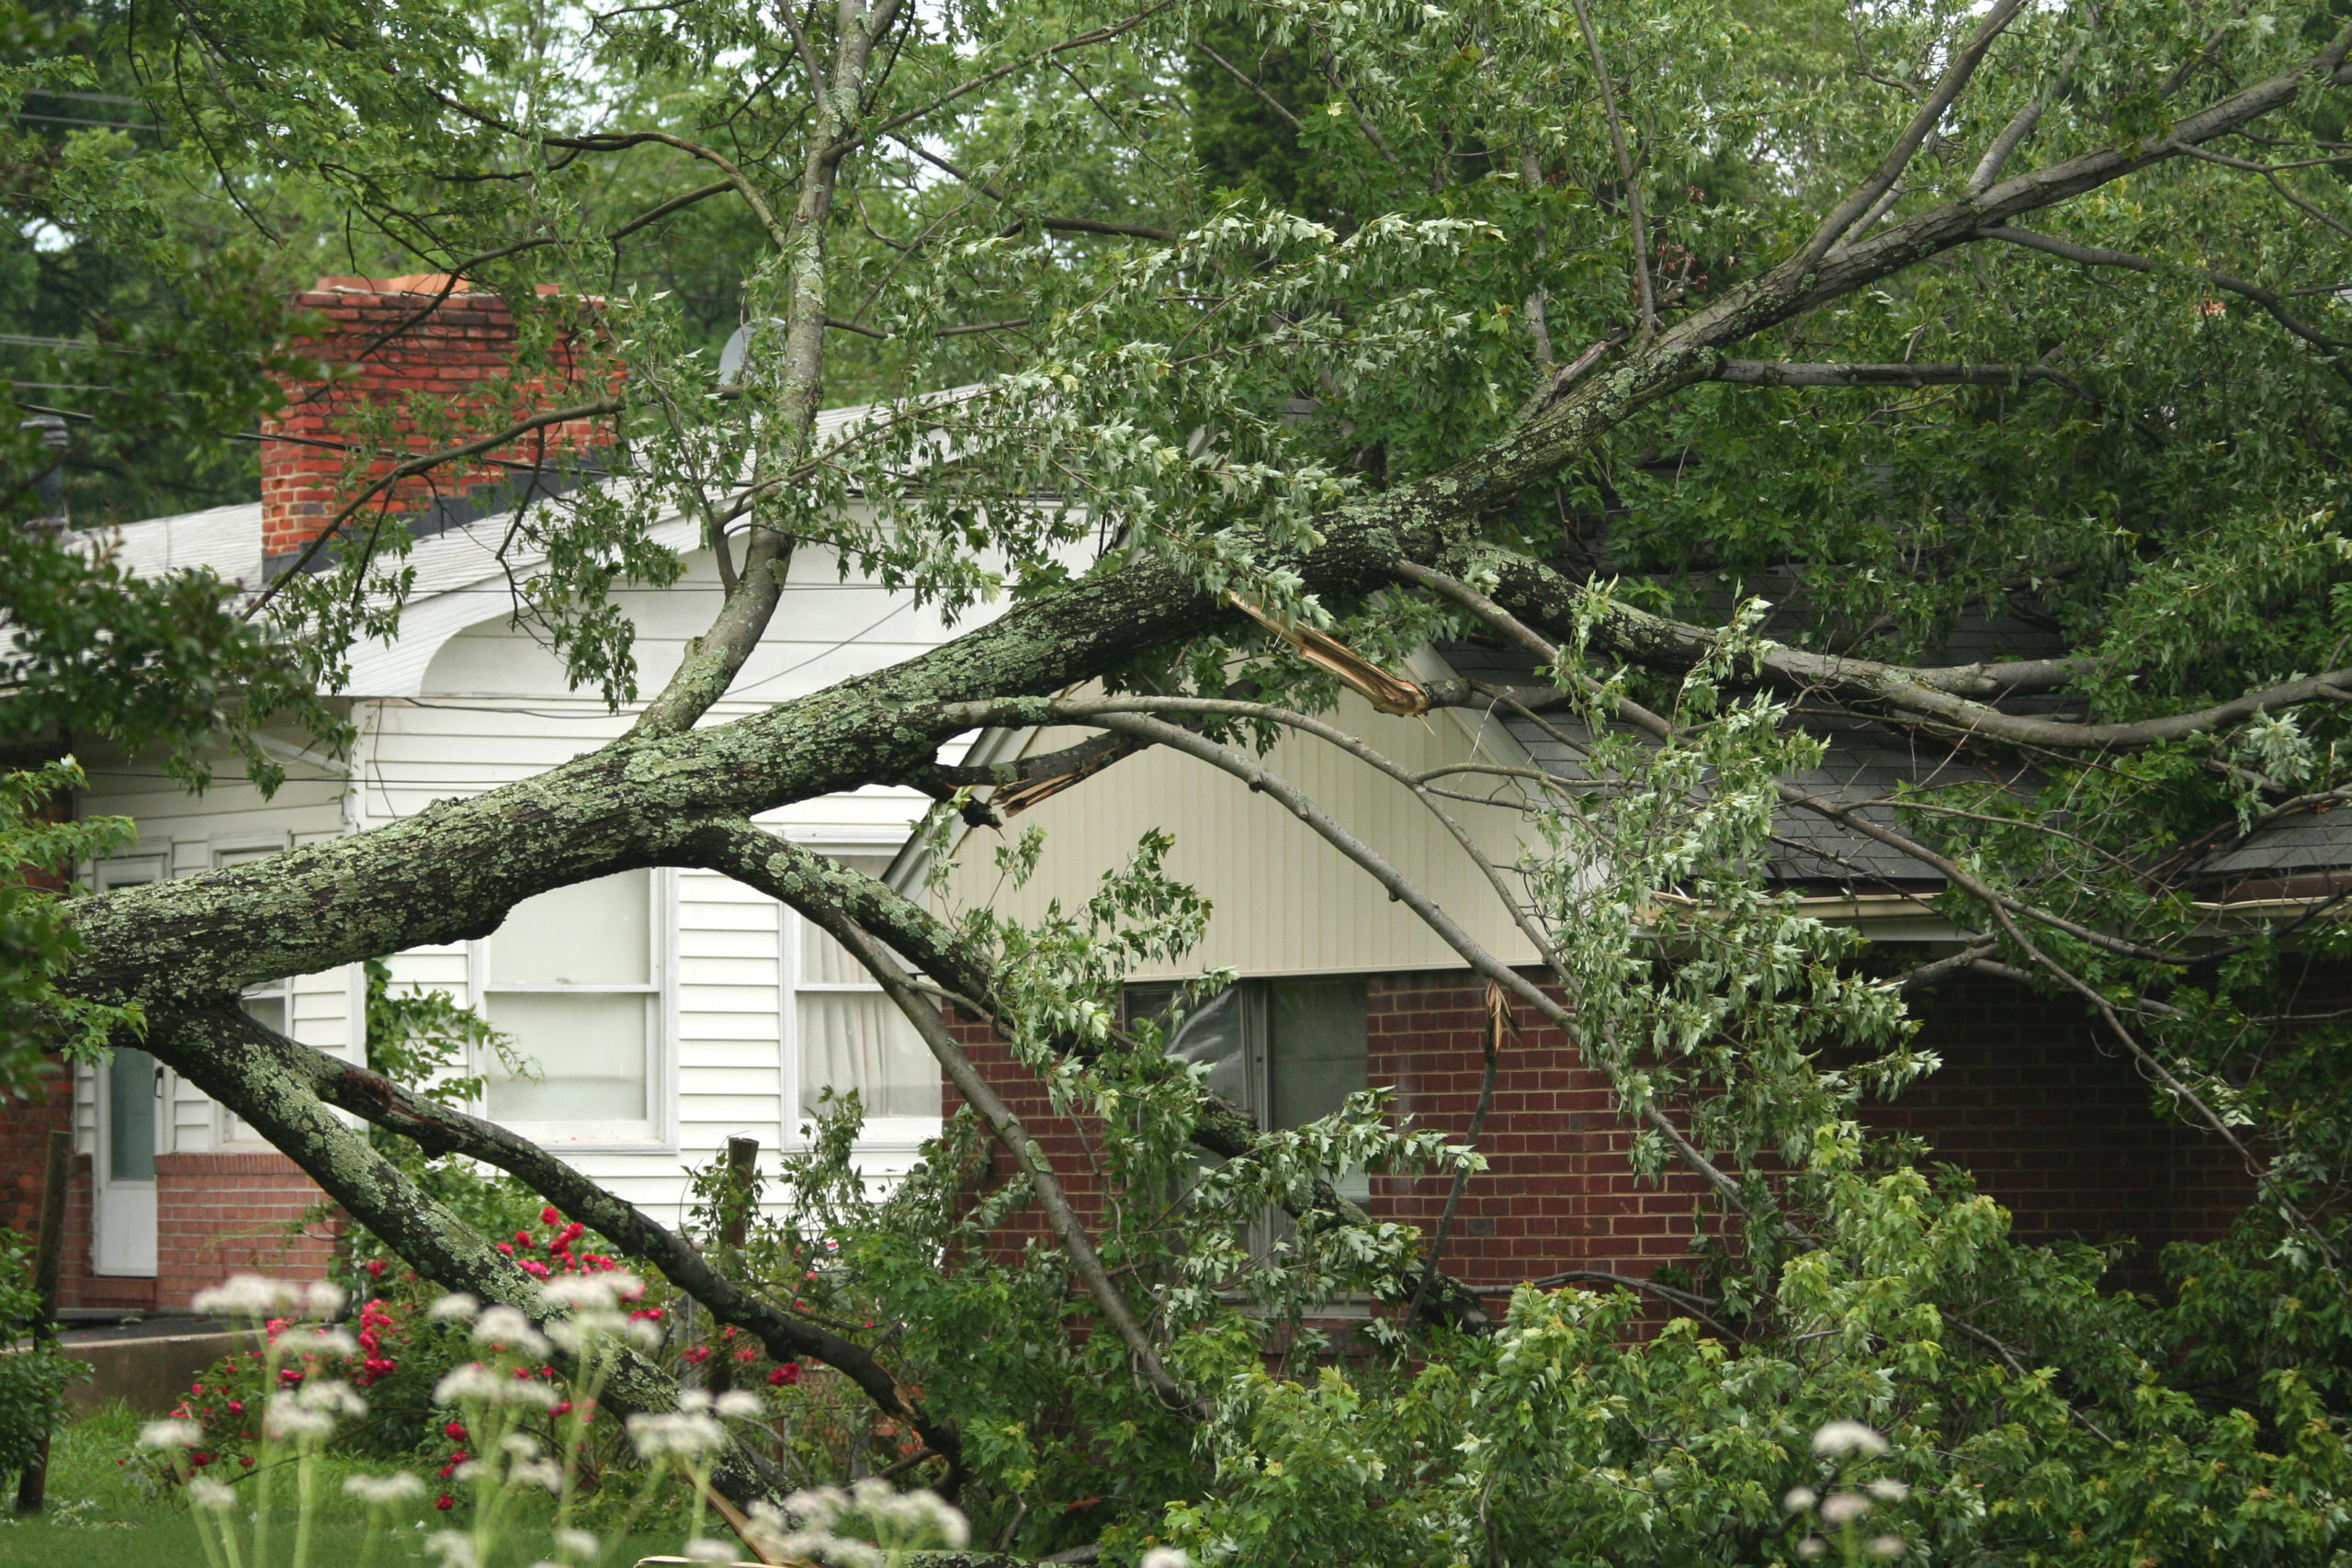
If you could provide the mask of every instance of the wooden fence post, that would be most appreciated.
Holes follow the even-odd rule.
[[[55,1339],[67,1190],[71,1179],[74,1137],[70,1129],[49,1134],[45,1179],[36,1250],[36,1282],[40,1314],[33,1327],[35,1348]],[[43,1434],[35,1459],[21,1472],[16,1506],[18,1514],[36,1514],[44,1507],[51,1437]]]

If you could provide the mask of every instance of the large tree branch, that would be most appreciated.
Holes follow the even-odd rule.
[[[764,893],[827,929],[847,922],[878,937],[966,1009],[1003,1029],[993,976],[974,963],[955,931],[927,909],[881,882],[741,820],[716,820],[697,825],[684,846],[692,863],[725,874]],[[1218,1159],[1258,1158],[1261,1131],[1250,1111],[1204,1090],[1191,1137],[1195,1146]],[[1440,1274],[1421,1306],[1426,1316],[1463,1327],[1483,1324],[1476,1296],[1453,1276]],[[1341,1195],[1328,1180],[1316,1181],[1309,1204],[1292,1210],[1294,1219],[1321,1218],[1330,1224],[1365,1225],[1374,1223],[1362,1208]],[[1082,1040],[1057,1042],[1056,1047],[1082,1061],[1099,1054],[1101,1048]],[[1137,749],[1132,739],[1114,737],[1123,750]]]
[[[2025,0],[2000,0],[1983,17],[1974,31],[1952,56],[1948,67],[1876,170],[1834,208],[1787,265],[1798,274],[1810,269],[1840,241],[1863,215],[1879,209],[1882,199],[1890,194],[1915,155],[1967,85],[1992,45],[2023,6]]]
[[[322,1084],[342,1077],[373,1077],[269,1031],[229,1002],[151,1015],[144,1048],[216,1100],[232,1110],[296,1163],[350,1214],[436,1283],[513,1307],[542,1325],[564,1314],[510,1258],[502,1256],[370,1145],[365,1134],[337,1119],[319,1096]],[[603,1391],[602,1403],[620,1413],[653,1413],[677,1409],[675,1380],[635,1351],[624,1350]],[[711,1481],[721,1493],[741,1503],[774,1491],[764,1466],[738,1444],[718,1454]]]

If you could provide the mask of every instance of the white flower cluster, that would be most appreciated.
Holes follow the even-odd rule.
[[[726,1432],[716,1418],[702,1411],[685,1409],[675,1412],[631,1415],[627,1420],[627,1429],[639,1457],[651,1462],[673,1455],[689,1461],[715,1451],[726,1442]]]
[[[174,1419],[151,1422],[142,1427],[139,1439],[140,1446],[164,1451],[194,1448],[201,1439],[201,1427],[193,1421]]]
[[[470,1337],[477,1345],[496,1348],[514,1350],[532,1359],[545,1359],[550,1343],[521,1311],[501,1304],[483,1309],[474,1322]]]
[[[867,1477],[847,1491],[829,1486],[797,1492],[786,1497],[781,1512],[761,1502],[752,1508],[750,1537],[766,1556],[824,1561],[842,1568],[882,1568],[893,1553],[931,1547],[960,1550],[969,1542],[969,1529],[964,1515],[930,1490],[899,1494],[881,1480]],[[862,1523],[879,1544],[840,1535],[833,1527],[850,1522]],[[1182,1553],[1148,1568],[1184,1568]]]
[[[236,1499],[235,1490],[227,1484],[200,1476],[190,1479],[187,1488],[187,1496],[191,1507],[215,1513],[225,1513],[233,1508]]]
[[[329,1317],[341,1311],[349,1297],[342,1288],[321,1280],[302,1285],[251,1273],[240,1273],[192,1298],[191,1308],[199,1315],[259,1320],[297,1313],[318,1317]]]
[[[421,1478],[407,1472],[394,1472],[383,1475],[354,1474],[345,1479],[343,1489],[345,1493],[374,1506],[386,1506],[423,1495],[425,1489]]]
[[[447,1372],[435,1388],[435,1404],[448,1406],[471,1404],[484,1405],[526,1405],[545,1409],[557,1404],[556,1393],[537,1379],[503,1375],[479,1363],[469,1363]]]
[[[1781,1500],[1789,1514],[1816,1513],[1821,1525],[1834,1530],[1846,1531],[1871,1511],[1874,1501],[1892,1505],[1904,1501],[1913,1490],[1908,1483],[1894,1477],[1882,1477],[1866,1483],[1860,1490],[1836,1490],[1825,1498],[1810,1486],[1792,1488]],[[1815,1435],[1811,1445],[1817,1455],[1838,1461],[1853,1456],[1875,1458],[1891,1451],[1887,1438],[1869,1426],[1855,1421],[1834,1421],[1824,1425]],[[1862,1544],[1865,1556],[1892,1560],[1905,1555],[1906,1545],[1901,1535],[1882,1532]],[[1823,1557],[1831,1550],[1828,1542],[1816,1533],[1797,1542],[1796,1554],[1808,1560]]]

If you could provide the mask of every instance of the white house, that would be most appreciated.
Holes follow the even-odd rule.
[[[940,1123],[940,1074],[916,1036],[844,953],[771,900],[714,874],[649,869],[528,899],[487,941],[411,951],[390,959],[394,985],[437,987],[479,1010],[539,1066],[536,1079],[491,1073],[484,1111],[542,1143],[658,1218],[677,1219],[695,1168],[745,1134],[769,1153],[792,1146],[819,1091],[859,1089],[868,1109],[865,1168],[879,1177],[902,1169]],[[534,570],[534,558],[495,555],[508,519],[500,513],[416,540],[416,587],[395,640],[357,649],[344,694],[357,739],[348,757],[321,756],[292,733],[265,738],[288,781],[267,799],[228,761],[210,790],[190,795],[149,760],[82,752],[90,783],[78,811],[133,819],[136,848],[87,871],[100,889],[189,874],[370,828],[543,771],[619,735],[633,716],[568,688],[560,660],[514,619],[513,581]],[[138,1051],[122,1050],[107,1069],[76,1072],[73,1117],[89,1185],[74,1207],[88,1245],[69,1260],[68,1302],[168,1310],[236,1263],[281,1247],[284,1220],[318,1197],[289,1164],[222,1108]],[[718,723],[912,656],[950,635],[935,614],[868,581],[843,578],[831,553],[805,548],[796,555],[772,631],[707,723]],[[204,565],[252,590],[266,581],[264,502],[141,522],[92,537],[141,574]],[[908,788],[870,788],[797,804],[761,818],[773,831],[872,871],[888,866],[930,801]],[[719,579],[691,523],[669,521],[656,536],[685,554],[686,572],[674,586],[618,595],[637,626],[640,690],[656,693],[719,604]],[[364,973],[356,964],[256,989],[247,1008],[303,1043],[356,1060],[363,1048]],[[318,1262],[315,1248],[298,1247],[281,1266]]]

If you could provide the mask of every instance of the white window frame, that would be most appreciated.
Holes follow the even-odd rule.
[[[803,1128],[813,1121],[814,1106],[802,1103],[801,1040],[799,1027],[799,998],[802,994],[865,994],[887,997],[878,982],[804,982],[800,979],[804,916],[779,904],[781,1029],[783,1046],[783,1143],[788,1150],[807,1147]],[[927,1117],[866,1117],[856,1147],[910,1152],[943,1134],[944,1114]],[[908,841],[903,838],[878,840],[793,840],[798,848],[831,856],[897,855]],[[944,1072],[939,1079],[944,1102],[945,1083]]]
[[[673,1153],[677,1149],[678,1004],[678,883],[675,869],[656,867],[650,874],[650,983],[645,985],[491,984],[490,937],[468,942],[469,997],[474,1012],[490,1021],[492,994],[632,994],[649,997],[652,1016],[647,1042],[647,1116],[643,1122],[582,1121],[508,1121],[500,1124],[537,1144],[561,1152],[624,1151]],[[467,1068],[471,1075],[483,1076],[492,1065],[478,1051]],[[487,1092],[474,1108],[476,1113],[488,1117]]]

